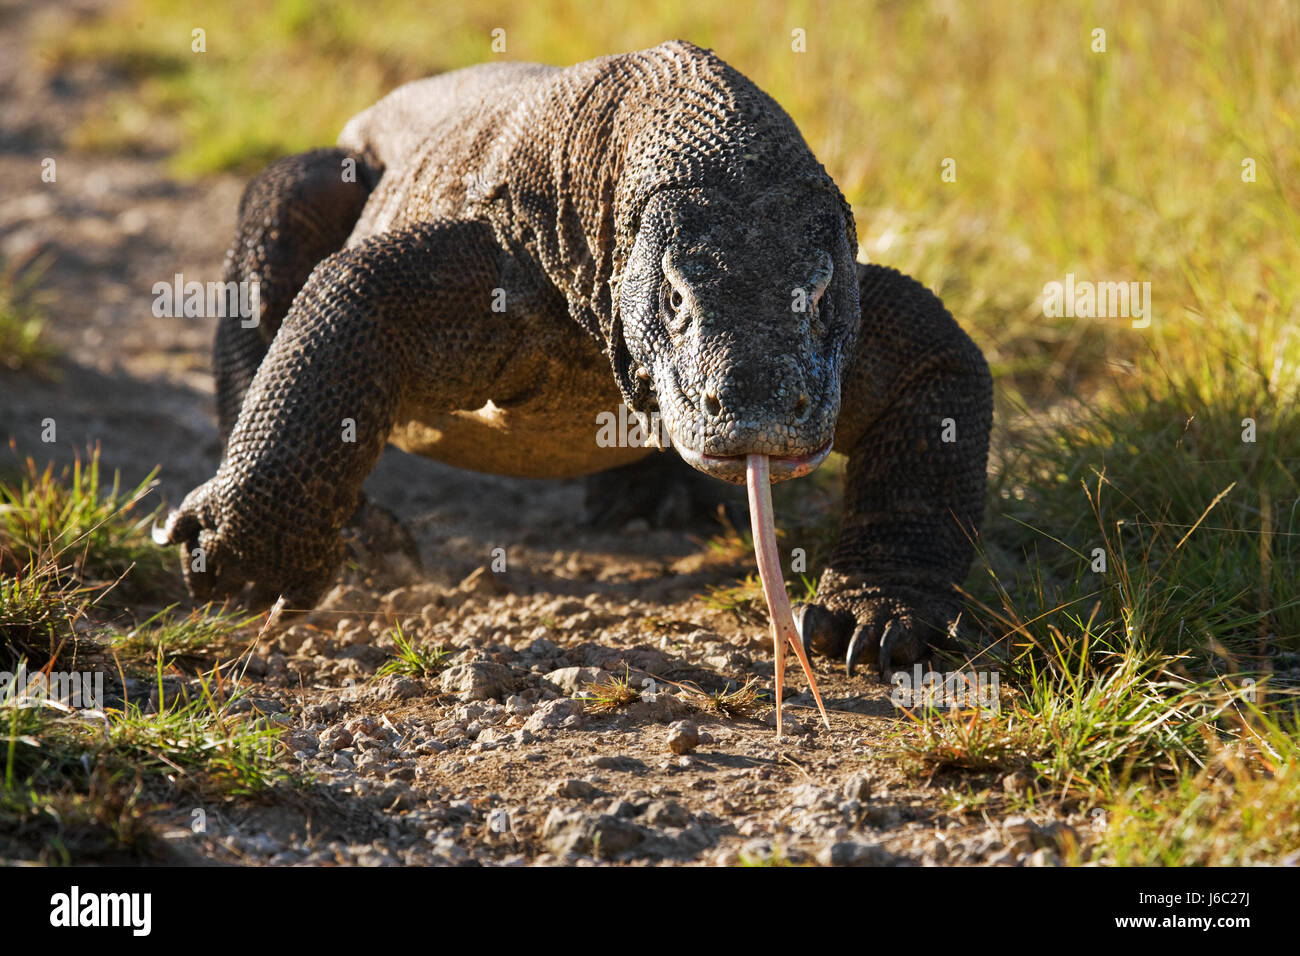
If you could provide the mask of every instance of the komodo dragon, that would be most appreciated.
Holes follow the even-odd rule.
[[[879,667],[911,663],[950,634],[962,605],[956,586],[968,571],[982,510],[992,405],[990,374],[980,352],[930,291],[893,269],[858,264],[851,208],[778,103],[712,52],[681,41],[562,68],[514,63],[477,66],[405,85],[347,123],[336,147],[280,159],[256,178],[244,193],[225,279],[260,282],[261,324],[222,319],[215,338],[215,373],[224,456],[215,477],[192,491],[158,531],[159,543],[182,544],[186,585],[199,600],[236,594],[252,581],[251,601],[310,608],[333,581],[344,555],[342,531],[358,508],[361,486],[387,443],[466,469],[528,477],[585,476],[616,522],[639,510],[652,519],[665,489],[725,489],[689,470],[743,484],[747,454],[768,454],[773,482],[809,473],[833,448],[848,456],[841,532],[812,604],[795,610],[805,647]],[[597,416],[624,403],[651,432],[655,414],[679,457],[597,441]]]

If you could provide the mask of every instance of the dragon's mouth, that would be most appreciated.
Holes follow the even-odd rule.
[[[661,420],[668,441],[686,462],[701,472],[731,483],[743,485],[747,483],[747,457],[752,454],[766,454],[769,460],[770,484],[806,476],[821,465],[832,449],[833,436],[817,449],[800,454],[790,455],[771,454],[757,448],[728,455],[709,455],[680,438],[681,429],[674,427],[675,419],[671,416],[664,416]],[[670,373],[670,389],[677,396],[678,405],[692,412],[691,422],[699,422],[703,413],[688,398],[673,368]]]
[[[675,442],[674,446],[683,459],[694,468],[711,476],[736,484],[746,484],[747,454],[721,456],[709,455]],[[770,481],[774,483],[804,476],[812,472],[826,459],[832,448],[833,441],[829,440],[820,448],[808,454],[789,456],[769,455]]]

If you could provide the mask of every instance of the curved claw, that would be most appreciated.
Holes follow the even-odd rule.
[[[888,682],[891,670],[892,658],[895,651],[905,637],[901,629],[895,630],[895,622],[890,621],[886,626],[880,640],[878,663],[879,678],[883,682]]]
[[[875,640],[874,627],[860,626],[854,630],[845,657],[846,672],[848,677],[852,677],[859,659],[867,648],[873,644]]]
[[[856,629],[850,642],[845,659],[847,676],[852,677],[860,657],[870,648],[872,652],[871,657],[876,657],[880,647],[884,646],[887,641],[891,654],[896,642],[890,639],[896,623],[891,621],[886,624],[878,640],[875,636],[876,632],[873,627],[860,627]]]
[[[794,619],[806,654],[810,656],[813,652],[832,657],[842,655],[848,644],[852,629],[852,615],[835,614],[819,604],[801,603],[793,608]]]

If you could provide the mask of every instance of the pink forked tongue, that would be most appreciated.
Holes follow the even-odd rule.
[[[796,630],[779,560],[775,534],[770,482],[769,457],[764,455],[748,455],[747,460],[747,486],[751,525],[760,577],[771,620],[775,652],[775,687],[778,738],[782,731],[782,695],[785,665],[785,646],[787,641],[792,645],[806,675],[823,720],[829,731],[830,725],[811,666]]]

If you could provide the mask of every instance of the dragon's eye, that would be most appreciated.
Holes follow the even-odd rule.
[[[683,294],[675,287],[670,290],[668,297],[668,303],[673,312],[679,312],[683,306],[684,302]]]

